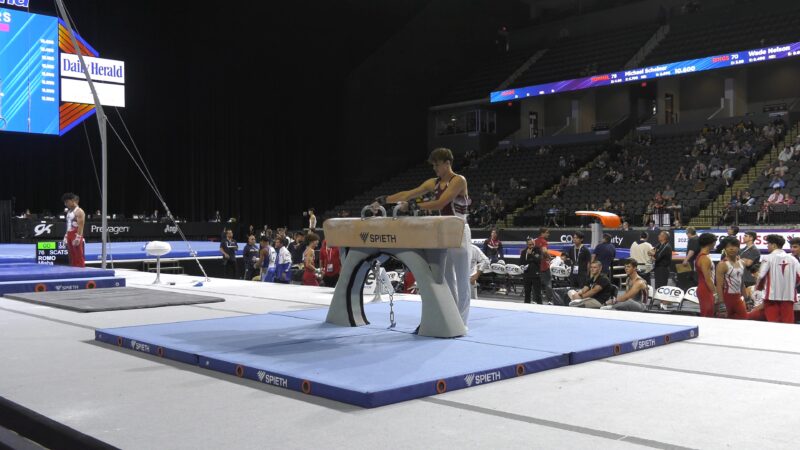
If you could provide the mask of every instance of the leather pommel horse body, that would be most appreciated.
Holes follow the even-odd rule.
[[[363,286],[370,268],[370,261],[376,258],[386,260],[390,256],[394,256],[409,268],[415,277],[422,302],[422,312],[418,334],[424,336],[447,338],[466,335],[466,330],[451,292],[445,281],[444,271],[447,249],[461,247],[464,229],[464,220],[451,216],[407,217],[387,217],[384,210],[384,217],[328,219],[323,224],[327,245],[339,247],[344,256],[339,278],[328,313],[326,322],[344,326],[361,326],[369,324],[363,306]]]

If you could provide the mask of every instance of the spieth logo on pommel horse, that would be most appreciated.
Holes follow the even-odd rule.
[[[418,335],[447,338],[466,335],[466,329],[453,296],[444,279],[445,257],[449,248],[460,248],[464,232],[464,220],[453,216],[409,217],[387,217],[384,209],[383,216],[364,218],[365,207],[361,218],[328,219],[323,226],[327,245],[339,247],[343,258],[339,281],[336,286],[326,322],[346,326],[361,326],[369,324],[363,306],[363,287],[373,259],[377,259],[383,263],[392,255],[408,267],[415,277],[422,301],[422,312]]]

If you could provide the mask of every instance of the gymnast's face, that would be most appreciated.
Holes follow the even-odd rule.
[[[433,169],[437,177],[441,177],[448,173],[450,166],[450,161],[436,161],[431,163]]]

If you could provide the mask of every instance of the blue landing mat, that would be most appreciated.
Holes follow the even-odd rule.
[[[14,263],[0,265],[0,282],[41,280],[88,278],[113,277],[115,274],[114,270],[91,268],[79,268],[67,266],[49,265],[42,265],[34,263]]]
[[[367,305],[367,313],[373,324],[361,328],[340,327],[322,322],[328,309],[309,310],[196,321],[96,330],[96,340],[301,392],[366,407],[375,407],[488,383],[622,353],[644,349],[698,336],[698,328],[692,327],[480,308],[471,308],[470,329],[467,336],[454,339],[440,339],[417,336],[410,332],[419,320],[420,304],[416,302],[396,302],[395,310],[399,326],[388,331],[388,303]]]
[[[109,245],[108,250],[109,259],[116,261],[155,259],[145,254],[144,247],[147,242],[114,242]],[[1,244],[0,249],[0,264],[20,262],[35,263],[35,244]],[[219,257],[219,242],[195,241],[190,241],[192,247],[197,253],[197,257]],[[163,258],[191,258],[187,245],[183,241],[168,241],[173,250]],[[101,244],[96,242],[86,243],[85,254],[86,262],[101,261]],[[244,243],[239,243],[240,252],[244,247]]]

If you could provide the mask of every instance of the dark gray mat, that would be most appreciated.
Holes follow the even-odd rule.
[[[80,312],[94,312],[123,310],[209,303],[224,302],[223,298],[196,295],[149,289],[123,287],[119,288],[89,289],[53,292],[6,294],[5,298]]]

